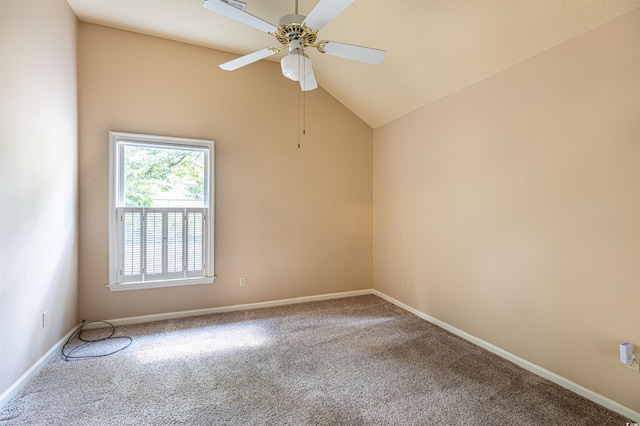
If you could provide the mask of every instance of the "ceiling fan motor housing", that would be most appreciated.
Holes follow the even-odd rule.
[[[272,33],[283,46],[289,46],[290,43],[295,40],[302,40],[301,48],[306,46],[315,44],[317,31],[306,27],[304,23],[306,16],[297,14],[290,14],[282,17],[279,21],[279,26],[276,31]]]

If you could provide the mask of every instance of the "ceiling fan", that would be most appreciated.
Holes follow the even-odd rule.
[[[301,91],[311,91],[318,87],[310,60],[305,53],[305,48],[314,48],[323,53],[375,65],[381,63],[387,53],[383,50],[375,49],[325,40],[317,41],[317,33],[326,25],[350,5],[355,0],[320,0],[307,17],[298,13],[298,0],[296,1],[294,14],[286,15],[279,19],[278,27],[244,11],[244,3],[234,0],[204,0],[203,6],[207,9],[250,26],[274,36],[281,45],[277,47],[269,47],[246,55],[220,65],[223,70],[232,71],[278,53],[288,47],[288,54],[281,59],[281,67],[284,76],[294,81],[300,81]]]

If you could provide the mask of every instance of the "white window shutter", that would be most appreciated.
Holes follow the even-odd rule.
[[[162,279],[164,270],[164,238],[163,233],[164,223],[164,213],[155,209],[145,209],[145,245],[144,243],[146,261],[145,264],[145,280]]]
[[[135,282],[196,277],[203,277],[205,273],[205,260],[207,255],[206,224],[207,208],[138,208],[118,208],[119,265],[119,282]]]
[[[142,281],[143,277],[143,214],[141,209],[130,209],[118,208],[118,228],[119,240],[123,246],[120,252],[118,278],[118,282]]]
[[[205,209],[186,209],[187,224],[186,243],[187,248],[186,250],[187,266],[186,270],[187,276],[203,276],[205,271],[205,265],[204,265],[206,241],[205,226]]]
[[[184,277],[184,250],[185,246],[184,241],[184,224],[185,220],[184,209],[178,209],[167,212],[167,230],[166,234],[167,266],[167,278],[180,278]]]

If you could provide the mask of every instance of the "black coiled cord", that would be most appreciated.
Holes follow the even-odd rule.
[[[71,335],[62,348],[62,355],[66,362],[72,359],[86,359],[103,357],[111,355],[123,350],[130,346],[132,342],[132,338],[127,336],[114,336],[115,332],[115,326],[109,322],[100,320],[96,321],[86,322],[83,320],[80,327]],[[126,344],[120,348],[108,353],[95,355],[84,355],[78,356],[72,355],[77,351],[91,344],[112,339],[110,340],[118,339],[125,340]],[[94,323],[104,323],[111,327],[111,332],[108,336],[94,339],[87,339],[83,338],[82,333],[85,326]],[[67,347],[71,341],[76,335],[83,343],[66,352]]]

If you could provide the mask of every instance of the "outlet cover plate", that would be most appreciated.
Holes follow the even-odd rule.
[[[635,358],[631,364],[622,364],[623,366],[624,367],[633,371],[640,373],[640,353],[638,352],[633,352],[635,356]]]

